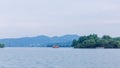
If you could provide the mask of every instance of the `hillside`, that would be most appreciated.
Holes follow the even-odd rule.
[[[0,42],[5,44],[6,47],[50,47],[54,45],[58,45],[62,47],[70,47],[72,43],[73,39],[78,39],[79,36],[77,35],[66,35],[58,37],[59,36],[50,37],[42,35],[34,37],[30,37],[16,38],[12,38],[4,39],[0,39]]]

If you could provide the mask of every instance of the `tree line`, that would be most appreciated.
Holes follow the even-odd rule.
[[[101,37],[98,37],[97,34],[93,34],[86,36],[81,36],[79,39],[75,40],[77,39],[73,40],[73,41],[71,46],[75,48],[95,48],[99,47],[110,48],[120,48],[120,37],[117,37],[113,38],[108,35],[105,35]]]
[[[4,44],[0,43],[0,48],[4,48],[6,46]]]

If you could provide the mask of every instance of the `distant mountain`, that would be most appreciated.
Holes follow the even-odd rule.
[[[77,35],[66,35],[58,37],[59,36],[50,37],[42,35],[41,36],[31,37],[16,38],[1,39],[0,38],[0,43],[4,43],[7,47],[52,47],[54,45],[58,45],[62,47],[70,47],[72,43],[73,39],[77,39],[80,37]]]

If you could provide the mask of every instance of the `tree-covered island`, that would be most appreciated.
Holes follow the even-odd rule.
[[[120,48],[120,37],[117,37],[113,38],[107,35],[102,36],[104,37],[99,37],[95,34],[93,34],[86,36],[82,36],[77,40],[73,40],[72,45],[72,47],[77,48],[96,48],[100,47],[107,48]]]
[[[0,48],[4,48],[6,46],[4,44],[0,43]]]

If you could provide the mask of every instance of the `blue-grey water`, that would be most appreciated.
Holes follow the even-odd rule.
[[[4,49],[0,49],[0,68],[120,68],[120,50],[118,49],[81,49],[65,48],[60,48],[56,49],[52,48],[2,48]]]

